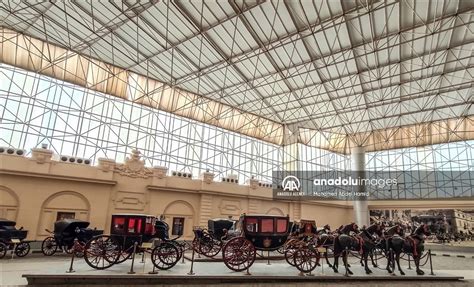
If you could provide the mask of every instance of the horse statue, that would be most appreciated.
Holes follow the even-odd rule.
[[[331,231],[331,228],[329,224],[326,224],[323,228],[317,231],[316,236],[317,239],[316,244],[317,248],[325,248],[327,252],[324,252],[324,257],[329,267],[332,268],[333,265],[329,262],[328,255],[328,249],[332,248],[334,244],[334,239],[337,235],[335,231]]]
[[[351,234],[351,232],[360,233],[357,224],[353,223],[349,224],[341,227],[337,230],[341,233],[334,238],[334,263],[332,267],[334,272],[338,273],[338,261],[340,256],[344,251],[343,258],[343,262],[346,267],[346,271],[350,274],[353,274],[349,269],[347,259],[347,255],[346,250],[359,250],[358,248],[360,240]]]
[[[401,231],[401,228],[387,231],[387,236],[385,240],[385,253],[389,255],[387,261],[387,270],[391,274],[394,270],[390,270],[390,265],[394,265],[393,264],[394,259],[397,264],[398,269],[401,275],[405,275],[400,265],[400,254],[403,252],[412,256],[416,267],[416,273],[419,275],[424,275],[424,271],[420,270],[420,261],[422,254],[424,250],[424,238],[430,235],[431,233],[427,224],[423,224],[418,227],[407,237],[403,237],[403,231]]]

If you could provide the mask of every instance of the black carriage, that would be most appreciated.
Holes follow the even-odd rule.
[[[193,242],[193,247],[195,251],[207,257],[213,257],[217,255],[221,250],[223,245],[223,241],[227,236],[229,231],[233,229],[236,220],[228,219],[212,219],[208,221],[208,228],[195,227],[193,230],[195,236]]]
[[[95,236],[103,234],[103,230],[92,229],[87,227],[91,224],[86,221],[75,219],[64,219],[55,222],[53,231],[45,230],[52,234],[43,240],[41,248],[43,254],[47,256],[53,256],[59,249],[67,253],[75,252],[76,256],[82,257],[83,251],[86,242]]]
[[[233,233],[233,238],[226,242],[222,249],[223,261],[228,268],[235,271],[242,271],[248,269],[254,262],[256,258],[256,250],[269,251],[273,251],[278,249],[284,245],[288,238],[289,234],[289,217],[264,215],[249,215],[243,214],[240,218]]]
[[[177,263],[182,255],[182,251],[177,243],[168,239],[168,226],[165,222],[157,220],[156,216],[140,214],[116,214],[112,216],[110,235],[106,235],[96,236],[86,243],[85,250],[85,259],[88,265],[96,269],[105,269],[125,261],[131,257],[135,253],[145,252],[150,253],[153,264],[159,269],[164,270],[171,268]]]
[[[14,250],[15,255],[19,257],[23,257],[27,255],[30,251],[30,247],[29,242],[23,240],[27,237],[27,230],[19,229],[15,228],[17,222],[5,219],[0,219],[0,258],[4,258],[8,250]]]

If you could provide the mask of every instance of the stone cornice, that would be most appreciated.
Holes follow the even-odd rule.
[[[252,199],[267,200],[286,203],[297,202],[297,201],[275,199],[272,197],[248,193],[249,194],[227,193],[223,193],[218,191],[201,189],[197,190],[169,187],[171,186],[160,186],[148,185],[147,188],[148,190],[157,191],[174,191],[183,193],[187,193],[199,195],[202,194],[222,196],[228,197]],[[320,201],[304,201],[305,204],[312,204],[320,206],[337,207],[339,208],[352,209],[352,204],[347,204],[344,202],[339,203]]]
[[[118,183],[117,182],[113,180],[105,180],[86,178],[82,177],[78,177],[59,175],[54,175],[43,173],[26,172],[20,171],[14,171],[2,169],[0,169],[0,174],[5,175],[21,176],[28,177],[42,178],[49,179],[64,180],[69,181],[84,182],[96,184],[114,185]]]

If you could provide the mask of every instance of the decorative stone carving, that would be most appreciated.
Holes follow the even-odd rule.
[[[221,200],[220,205],[219,203],[219,208],[222,215],[227,215],[238,216],[242,213],[241,202],[238,200]]]
[[[144,193],[140,193],[125,191],[118,191],[116,197],[116,198],[113,202],[115,209],[120,210],[136,210],[143,211],[145,208],[147,203],[146,199],[146,195]]]
[[[48,162],[50,162],[53,154],[53,151],[47,149],[39,148],[33,148],[32,151],[32,160],[35,160],[38,164],[42,164]]]
[[[202,173],[202,179],[205,183],[210,184],[213,182],[215,174],[207,171]]]
[[[110,159],[104,158],[99,158],[98,161],[99,165],[99,169],[105,172],[113,171],[114,168],[116,163],[115,162],[115,161]]]
[[[249,185],[251,189],[257,189],[259,185],[259,180],[256,179],[252,177],[249,181]]]
[[[141,158],[140,151],[133,149],[129,157],[126,157],[125,164],[115,165],[115,171],[122,175],[135,178],[147,178],[153,176],[153,171],[145,167],[145,162],[139,158]]]
[[[153,167],[153,176],[158,178],[161,179],[165,178],[167,174],[168,168],[166,167],[160,166],[157,166]]]

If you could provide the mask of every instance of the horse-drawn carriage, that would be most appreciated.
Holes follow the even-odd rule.
[[[51,256],[56,253],[58,249],[68,253],[75,252],[76,256],[82,257],[84,247],[87,241],[93,237],[102,234],[103,230],[92,229],[87,227],[91,224],[89,222],[76,219],[63,219],[55,222],[53,231],[45,230],[53,236],[49,236],[43,240],[41,248],[43,254],[47,256]]]
[[[15,226],[17,222],[5,219],[0,219],[0,259],[6,256],[7,251],[13,249],[16,256],[20,257],[24,257],[28,254],[30,250],[30,246],[28,242],[24,241],[27,235],[28,230],[24,230],[21,228],[17,230]]]
[[[86,243],[85,250],[85,259],[88,265],[96,269],[105,269],[125,261],[130,258],[134,253],[143,252],[151,253],[151,259],[155,267],[162,270],[168,269],[174,266],[179,260],[182,255],[183,251],[178,243],[173,240],[168,239],[168,225],[154,216],[141,214],[116,214],[112,216],[110,235],[104,235],[96,236]]]
[[[198,253],[211,258],[217,255],[221,250],[223,245],[223,241],[227,236],[228,232],[232,230],[236,221],[231,219],[212,219],[208,221],[208,228],[196,227],[193,230],[195,236],[192,244],[195,251]]]
[[[318,266],[320,258],[320,254],[317,248],[317,229],[315,220],[307,220],[303,219],[294,223],[289,237],[283,248],[285,259],[289,264],[295,267],[302,272],[310,272]]]
[[[286,244],[290,233],[289,222],[289,217],[265,215],[249,215],[243,214],[237,223],[235,229],[230,233],[222,249],[223,261],[228,268],[235,271],[242,271],[248,269],[254,262],[256,258],[256,251],[276,251]],[[294,254],[294,265],[299,269],[308,272],[316,267],[317,261],[319,257],[316,250],[309,249],[307,244],[300,244]]]

